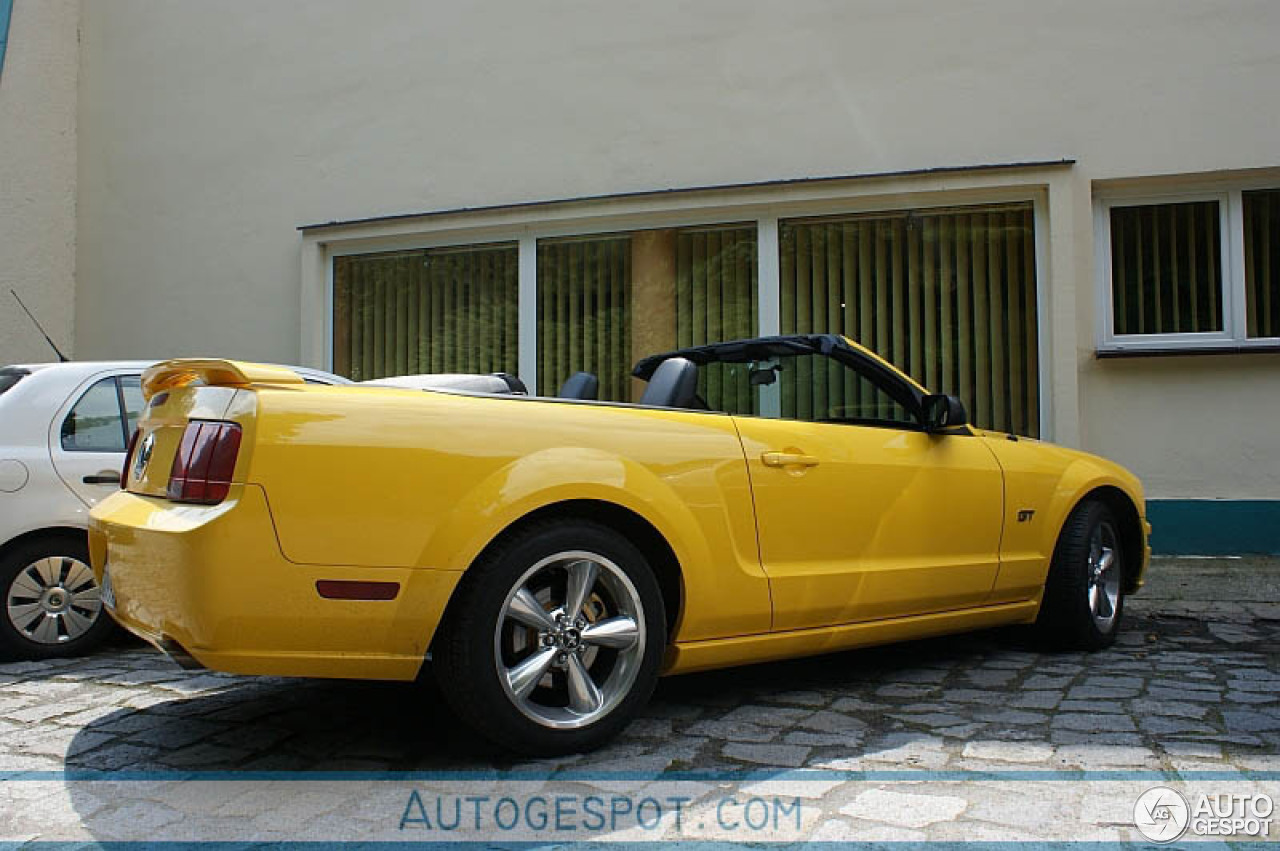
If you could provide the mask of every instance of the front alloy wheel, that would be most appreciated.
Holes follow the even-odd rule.
[[[1060,533],[1050,566],[1035,630],[1041,640],[1052,646],[1064,649],[1097,650],[1107,647],[1114,641],[1123,612],[1124,596],[1124,552],[1120,542],[1116,518],[1110,507],[1098,499],[1085,499],[1070,513]]]
[[[1114,527],[1109,520],[1102,520],[1094,527],[1090,537],[1087,567],[1087,598],[1095,625],[1100,632],[1107,633],[1112,632],[1119,610],[1120,590],[1119,548]]]
[[[432,646],[433,667],[442,692],[458,714],[486,737],[513,750],[542,756],[593,749],[618,732],[646,701],[655,684],[667,635],[663,599],[655,578],[643,556],[627,539],[592,521],[561,520],[527,527],[470,567],[458,589]]]

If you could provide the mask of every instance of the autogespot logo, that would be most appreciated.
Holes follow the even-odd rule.
[[[1143,793],[1137,800],[1134,806],[1134,821],[1136,826],[1145,837],[1154,842],[1163,843],[1175,841],[1185,833],[1190,820],[1190,808],[1185,798],[1177,791],[1167,787],[1154,787]]]

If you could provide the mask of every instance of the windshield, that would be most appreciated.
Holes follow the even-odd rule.
[[[25,376],[29,374],[28,370],[16,368],[7,368],[0,368],[0,394],[4,394],[8,390],[14,386]]]

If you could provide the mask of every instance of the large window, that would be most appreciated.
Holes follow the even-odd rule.
[[[357,380],[418,373],[480,372],[517,372],[518,253],[514,243],[335,257],[334,265],[333,371]]]
[[[960,395],[977,425],[1038,437],[1041,429],[1034,213],[1031,201],[1017,202],[781,220],[777,225],[777,262],[759,254],[761,228],[772,239],[774,226],[743,222],[568,235],[526,235],[514,242],[336,256],[333,265],[332,369],[357,380],[400,374],[501,371],[522,375],[533,393],[554,397],[575,372],[590,372],[599,379],[598,400],[637,402],[645,386],[629,374],[637,360],[663,351],[772,333],[842,333],[884,357],[932,390]],[[700,371],[699,395],[715,410],[807,419],[852,410],[894,418],[871,390],[840,376],[807,375],[821,366],[800,358],[767,393],[750,383],[747,371],[716,365]],[[761,326],[760,292],[774,293],[778,291]]]
[[[827,332],[844,334],[881,355],[932,390],[961,396],[978,426],[1035,436],[1039,434],[1039,397],[1033,205],[1027,203],[786,221],[780,226],[781,330],[783,334]],[[810,402],[814,405],[838,405],[845,388],[838,382],[829,383],[831,399]],[[783,397],[784,417],[799,414],[786,408],[804,402]]]
[[[757,327],[756,228],[735,226],[648,230],[598,236],[538,240],[537,254],[538,393],[554,396],[563,382],[578,370],[596,374],[600,382],[599,399],[619,401],[637,400],[644,386],[629,376],[632,365],[644,356],[679,347],[755,336]],[[722,394],[740,389],[722,387],[714,377],[706,396],[709,403],[719,407]]]
[[[1275,270],[1280,258],[1280,189],[1248,189],[1154,198],[1106,197],[1100,202],[1098,245],[1104,292],[1100,346],[1104,352],[1234,347],[1275,343],[1280,334],[1280,281]]]

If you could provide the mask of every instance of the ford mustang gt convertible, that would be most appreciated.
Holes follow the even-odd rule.
[[[592,376],[574,375],[559,398],[529,396],[513,376],[440,376],[416,389],[310,386],[289,369],[216,360],[174,360],[149,368],[141,383],[148,401],[125,462],[123,487],[91,512],[90,555],[104,603],[120,622],[186,666],[249,674],[406,680],[433,675],[458,715],[501,746],[529,753],[558,753],[593,748],[621,729],[650,695],[657,677],[1009,624],[1026,624],[1047,644],[1084,651],[1107,647],[1119,628],[1125,595],[1140,587],[1149,557],[1142,485],[1129,472],[1106,460],[1022,437],[973,429],[956,397],[933,394],[865,348],[834,334],[760,338],[684,349],[643,359],[633,373],[647,383],[637,404],[595,401]]]

